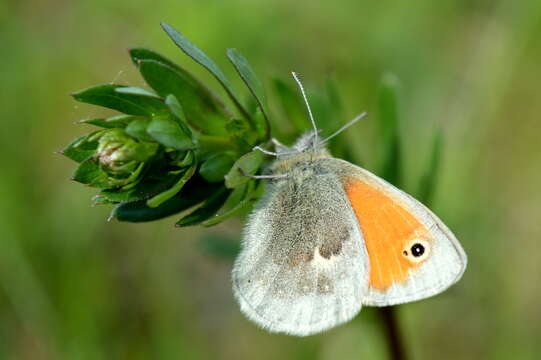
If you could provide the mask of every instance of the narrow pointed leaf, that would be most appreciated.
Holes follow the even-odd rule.
[[[209,58],[206,54],[193,44],[180,33],[167,23],[161,23],[162,27],[173,41],[180,49],[197,62],[204,67],[219,81],[243,116],[250,118],[249,114],[243,106],[227,78],[219,68],[214,61]]]
[[[168,110],[163,101],[157,98],[133,93],[121,93],[116,90],[124,87],[124,86],[108,84],[106,85],[101,85],[85,89],[76,93],[72,94],[75,100],[82,102],[101,106],[116,110],[129,115],[150,115]]]
[[[145,89],[136,87],[126,86],[127,87],[122,87],[115,89],[115,92],[125,94],[130,94],[138,96],[144,96],[153,98],[157,99],[161,99],[159,96]]]
[[[256,126],[262,139],[269,137],[270,127],[268,121],[267,101],[265,91],[263,85],[249,64],[246,58],[235,49],[227,49],[227,56],[234,66],[240,76],[258,103],[262,113],[263,117],[257,121]]]
[[[98,146],[98,140],[90,141],[87,140],[99,132],[94,132],[89,134],[83,135],[78,137],[59,152],[74,161],[80,163],[93,156]]]
[[[167,190],[147,200],[147,206],[151,208],[155,208],[159,206],[180,192],[182,188],[186,183],[193,175],[196,169],[196,164],[193,164],[191,167],[187,168],[185,172],[181,175],[177,183]]]
[[[184,217],[179,220],[176,224],[177,227],[181,227],[197,225],[212,217],[223,205],[227,199],[232,190],[228,189],[222,185],[219,189],[214,192],[203,204],[203,205]]]
[[[75,172],[73,176],[73,180],[84,184],[92,187],[105,188],[115,187],[109,180],[107,175],[104,171],[100,169],[98,162],[94,158],[89,158],[81,163]]]
[[[173,94],[170,94],[166,96],[165,102],[172,114],[176,117],[177,117],[177,120],[185,124],[187,123],[186,116],[185,114],[182,106],[178,100]]]
[[[92,206],[101,205],[114,205],[118,203],[113,201],[112,201],[104,197],[102,197],[98,195],[97,195],[92,198]]]
[[[196,128],[205,133],[223,133],[224,122],[229,118],[229,114],[211,92],[203,86],[187,72],[179,68],[175,68],[154,60],[141,60],[139,63],[139,69],[146,82],[161,96],[166,97],[172,93],[182,106],[188,122]]]
[[[166,96],[165,102],[172,114],[174,119],[180,126],[183,131],[188,137],[192,138],[192,131],[189,129],[184,111],[181,105],[177,99],[172,93]]]
[[[104,128],[124,128],[133,120],[139,118],[131,115],[117,115],[119,116],[114,116],[103,119],[88,119],[80,120],[79,123],[87,124],[97,126]]]
[[[115,123],[111,122],[107,122],[106,119],[101,118],[98,118],[94,119],[88,119],[80,120],[79,123],[84,124],[92,125],[104,128],[109,128],[107,129],[114,128],[122,128],[126,126],[126,124]]]
[[[196,98],[211,102],[209,106],[213,112],[228,117],[230,116],[229,112],[225,107],[221,100],[207,87],[190,73],[179,65],[159,54],[151,50],[143,48],[134,48],[130,50],[130,55],[136,66],[140,67],[143,61],[148,60],[152,60],[166,66],[162,68],[149,69],[149,74],[142,74],[148,84],[156,90],[160,95],[165,96],[167,95],[165,90],[172,85],[165,86],[165,82],[174,83],[180,82],[187,88],[197,93]],[[160,73],[162,75],[171,75],[174,79],[159,77]],[[182,102],[186,102],[185,96],[181,96]],[[174,73],[167,72],[168,68],[172,69]],[[150,73],[154,71],[158,73],[154,75]],[[159,93],[156,88],[160,89]],[[172,90],[170,93],[175,94]],[[145,76],[148,75],[148,80]]]
[[[183,69],[172,61],[168,59],[160,54],[149,49],[143,48],[133,48],[128,51],[133,62],[137,66],[139,66],[140,62],[144,60],[154,60],[179,70],[184,71]]]
[[[179,156],[176,161],[171,162],[172,165],[180,167],[185,167],[190,165],[194,162],[195,158],[194,152],[193,150],[189,150],[185,152],[183,156]]]

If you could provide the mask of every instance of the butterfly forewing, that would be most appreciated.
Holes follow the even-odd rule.
[[[458,281],[466,267],[467,258],[462,248],[454,236],[441,220],[423,205],[407,194],[367,171],[342,160],[336,159],[323,159],[324,167],[328,167],[341,176],[344,189],[350,202],[363,237],[370,264],[369,271],[369,288],[363,299],[363,304],[379,306],[391,305],[418,300],[437,294]]]

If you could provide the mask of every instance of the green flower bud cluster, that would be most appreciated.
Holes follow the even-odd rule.
[[[182,226],[201,224],[207,226],[214,225],[235,214],[260,197],[264,183],[246,176],[259,173],[269,159],[260,151],[252,149],[256,146],[270,148],[270,127],[266,96],[263,86],[245,58],[234,49],[227,50],[227,56],[252,96],[246,101],[242,101],[227,77],[212,59],[169,25],[162,24],[163,28],[176,45],[186,54],[209,71],[225,91],[233,108],[228,108],[220,98],[184,68],[155,52],[144,48],[130,49],[130,57],[150,89],[114,84],[94,86],[72,94],[75,100],[115,110],[122,114],[106,118],[82,120],[81,122],[101,129],[78,138],[63,149],[62,153],[79,164],[73,177],[75,181],[101,189],[93,199],[94,204],[115,204],[111,216],[121,221],[137,222],[154,220],[178,213],[185,214],[176,224]],[[273,84],[283,114],[287,114],[287,120],[277,124],[275,132],[283,138],[282,128],[304,130],[310,127],[297,91],[282,81],[276,79]],[[339,126],[340,105],[332,84],[328,82],[325,96],[311,99],[319,115],[318,122],[323,129],[333,130]],[[273,121],[280,121],[276,115]]]
[[[107,118],[83,120],[82,123],[97,126],[101,129],[76,139],[62,150],[63,154],[80,164],[72,177],[75,181],[101,189],[93,200],[95,204],[116,204],[111,216],[119,220],[136,222],[154,220],[194,208],[178,222],[179,226],[199,224],[214,225],[237,212],[258,197],[261,187],[259,182],[243,175],[243,171],[252,174],[259,172],[264,159],[260,151],[251,151],[255,145],[267,145],[270,132],[262,86],[245,59],[234,50],[228,50],[228,57],[254,97],[251,106],[243,104],[225,76],[213,61],[169,25],[162,25],[169,36],[185,53],[209,70],[224,88],[236,111],[229,110],[218,97],[185,69],[151,50],[140,48],[130,49],[130,56],[151,90],[114,84],[95,86],[72,94],[75,100],[116,110],[123,114]]]

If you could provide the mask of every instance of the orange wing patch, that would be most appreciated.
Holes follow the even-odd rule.
[[[413,215],[398,203],[380,191],[356,179],[348,178],[345,184],[345,190],[353,208],[362,231],[370,262],[370,275],[369,282],[370,286],[381,291],[385,290],[394,283],[402,283],[407,280],[409,270],[418,267],[422,261],[415,261],[412,256],[408,256],[408,247],[413,239],[419,239],[426,244],[428,237],[428,231]]]

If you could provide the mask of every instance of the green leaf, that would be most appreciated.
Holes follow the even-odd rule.
[[[144,96],[162,100],[161,99],[161,98],[155,94],[145,89],[136,87],[126,86],[127,87],[122,87],[115,89],[115,92],[125,94],[130,94],[138,96]]]
[[[160,62],[153,60],[141,60],[139,63],[139,69],[146,82],[161,96],[166,97],[171,94],[182,104],[187,121],[193,126],[205,133],[223,133],[224,120],[230,116],[214,95],[190,74],[179,67],[175,68]]]
[[[63,149],[59,152],[74,161],[80,163],[86,160],[90,157],[93,156],[99,144],[97,140],[89,141],[88,142],[89,138],[94,137],[97,133],[101,133],[101,131],[97,131],[92,133],[84,135],[78,137],[69,144]]]
[[[161,112],[168,111],[163,101],[157,98],[139,94],[118,92],[117,89],[124,88],[124,86],[108,84],[88,88],[72,94],[75,100],[82,102],[101,106],[116,110],[129,115],[150,115]]]
[[[154,60],[176,69],[184,70],[179,66],[172,61],[161,55],[157,53],[152,50],[144,48],[132,48],[128,51],[133,62],[137,66],[139,66],[140,62],[144,60]]]
[[[92,187],[106,188],[115,187],[109,180],[107,173],[100,169],[99,163],[93,158],[89,158],[81,163],[74,173],[73,178],[76,181]]]
[[[397,93],[399,85],[399,80],[392,74],[385,74],[382,79],[379,91],[378,102],[380,140],[382,145],[381,152],[381,163],[380,167],[381,171],[380,175],[385,179],[396,186],[400,186],[401,182],[401,155],[399,139],[399,134],[397,102]]]
[[[84,119],[79,121],[79,123],[83,124],[87,124],[109,129],[112,128],[121,128],[126,126],[125,124],[119,125],[121,124],[116,124],[112,122],[107,122],[106,119],[100,118],[96,118],[98,119]]]
[[[171,112],[177,119],[180,123],[186,124],[187,122],[185,114],[181,104],[180,103],[177,98],[172,94],[170,94],[166,96],[165,102]]]
[[[180,33],[167,23],[161,23],[162,27],[177,46],[190,57],[209,71],[222,85],[231,99],[243,116],[249,119],[250,115],[243,106],[231,85],[229,81],[213,60],[210,59],[207,55],[188,40]]]
[[[231,192],[231,190],[226,188],[225,186],[221,185],[220,188],[213,193],[212,196],[208,197],[204,203],[198,208],[192,212],[180,219],[176,224],[177,227],[181,227],[197,225],[212,217],[223,205]]]
[[[215,154],[207,159],[205,162],[203,162],[199,170],[199,174],[208,182],[224,182],[224,177],[229,171],[233,165],[235,161],[232,157],[226,154]]]
[[[159,115],[161,116],[154,116],[147,128],[148,134],[155,140],[167,147],[171,147],[178,150],[186,150],[194,148],[194,145],[190,137],[186,135],[177,122],[176,122],[169,116]]]
[[[165,100],[166,104],[170,110],[173,117],[177,122],[180,126],[183,131],[188,137],[192,138],[192,133],[188,126],[184,111],[181,105],[173,94],[168,94]]]
[[[87,124],[109,129],[114,128],[124,128],[133,120],[139,118],[131,115],[119,115],[117,116],[110,117],[103,119],[88,119],[80,120],[79,123]]]
[[[123,203],[117,206],[111,213],[111,218],[115,218],[120,221],[133,222],[143,222],[157,220],[186,210],[200,203],[216,192],[220,188],[220,184],[208,184],[199,179],[193,178],[185,185],[179,193],[156,208],[152,208],[148,207],[145,200],[136,201]]]
[[[425,173],[420,180],[420,186],[418,200],[427,206],[431,204],[433,199],[439,171],[441,160],[441,155],[443,144],[443,133],[440,128],[435,135],[428,166]]]
[[[263,116],[262,118],[256,118],[255,126],[259,133],[262,140],[268,138],[270,133],[270,127],[268,117],[266,94],[263,85],[249,64],[246,58],[235,49],[227,49],[227,56],[234,66],[240,76],[258,103]]]
[[[236,188],[246,183],[251,179],[248,177],[244,174],[251,175],[255,175],[262,163],[264,158],[264,154],[260,150],[255,150],[250,152],[243,155],[236,161],[231,169],[225,177],[225,185],[229,188]]]
[[[215,216],[202,223],[202,225],[207,227],[216,225],[233,216],[240,212],[242,209],[256,199],[255,195],[258,191],[256,189],[256,181],[253,180],[233,190],[224,204],[221,209],[217,212]],[[259,182],[259,186],[262,186],[263,182]]]
[[[104,189],[96,196],[106,198],[110,201],[118,203],[123,202],[147,199],[171,188],[178,180],[178,176],[173,174],[160,174],[160,169],[156,167],[147,170],[145,176],[133,186],[127,189],[123,188],[117,189]]]
[[[142,74],[149,85],[156,90],[149,82],[161,90],[158,92],[165,97],[167,93],[176,94],[177,98],[182,99],[185,106],[189,107],[186,103],[188,97],[193,97],[193,100],[201,101],[204,105],[198,112],[212,112],[222,117],[229,118],[230,116],[229,112],[219,98],[209,89],[195,77],[177,64],[157,53],[147,49],[141,48],[134,48],[129,51],[133,61],[139,68],[143,60],[153,60],[161,64],[165,65],[165,67],[153,66],[148,62],[149,67],[148,72],[143,70],[148,77]],[[179,87],[188,94],[178,96],[173,90]],[[168,81],[170,92],[167,91],[168,87],[164,84]],[[171,68],[175,73],[169,73]],[[166,75],[161,77],[160,75]]]
[[[137,118],[130,123],[125,129],[125,132],[129,135],[137,139],[145,141],[154,141],[154,138],[149,134],[147,130],[150,123],[150,119],[146,118]]]
[[[92,198],[92,206],[101,205],[114,205],[118,203],[110,200],[105,197],[102,197],[98,195],[97,195]]]
[[[184,167],[189,166],[193,163],[194,163],[195,158],[194,151],[190,150],[189,150],[184,153],[176,154],[178,154],[176,158],[170,162],[171,165],[179,167]]]
[[[186,183],[193,175],[196,169],[196,164],[194,164],[185,170],[180,177],[177,183],[176,183],[169,189],[153,197],[147,201],[147,206],[151,208],[155,208],[171,198],[181,191],[182,188]]]

